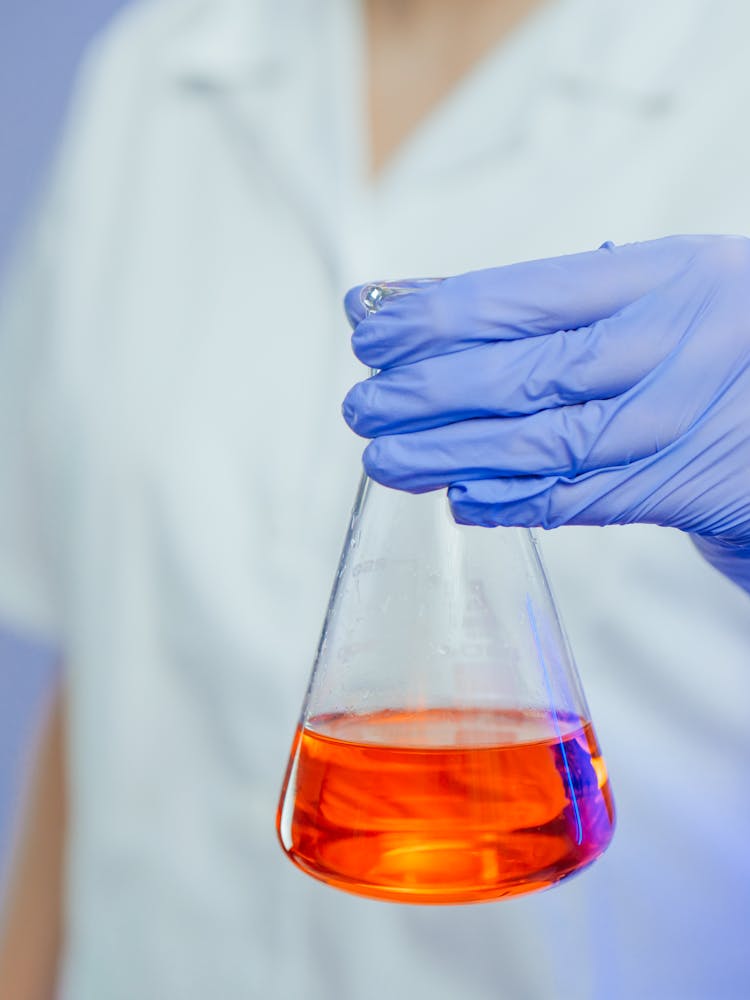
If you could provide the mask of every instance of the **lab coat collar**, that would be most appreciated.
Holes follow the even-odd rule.
[[[647,102],[673,95],[679,83],[674,57],[687,40],[683,32],[694,29],[708,10],[704,0],[553,0],[529,20],[553,18],[555,33],[545,71],[546,78],[569,88],[571,94],[617,100],[626,97]],[[301,24],[315,24],[313,5],[307,0],[183,0],[179,23],[170,38],[168,64],[176,79],[186,85],[221,90],[247,86],[295,70],[296,46],[287,44],[289,34],[294,34]],[[685,7],[690,9],[691,17],[685,18]]]
[[[367,203],[366,142],[357,119],[365,101],[361,89],[361,3],[353,0],[180,0],[182,16],[170,35],[168,65],[178,85],[215,96],[218,113],[226,115],[234,138],[266,159],[276,183],[281,186],[318,244],[333,276],[342,271],[342,225]],[[477,70],[483,92],[491,102],[472,100],[478,79],[469,77],[396,157],[379,182],[383,191],[432,172],[450,171],[507,148],[510,155],[529,140],[540,110],[550,100],[597,105],[605,114],[658,115],[671,111],[685,65],[684,46],[701,34],[697,24],[708,0],[552,0],[540,8]],[[435,147],[442,150],[440,159],[422,155]],[[320,79],[321,64],[326,65],[327,80]]]
[[[169,35],[167,68],[179,86],[214,101],[216,114],[225,121],[227,136],[250,169],[264,162],[273,183],[297,211],[301,222],[318,245],[329,272],[336,274],[339,268],[340,223],[343,203],[361,178],[361,136],[356,134],[359,96],[354,83],[355,40],[359,35],[357,0],[183,0],[183,15]]]
[[[666,111],[685,87],[685,66],[690,64],[689,52],[699,59],[704,20],[717,15],[706,0],[560,0],[556,30],[558,53],[551,79],[570,97],[615,104],[630,103],[632,110],[650,114]]]
[[[166,65],[168,73],[179,83],[189,87],[210,90],[232,89],[264,79],[283,67],[283,53],[271,28],[269,5],[253,0],[185,0],[177,23],[173,25],[167,45]]]

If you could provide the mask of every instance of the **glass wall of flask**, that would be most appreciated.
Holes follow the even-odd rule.
[[[459,903],[491,900],[547,888],[590,865],[608,847],[614,828],[614,806],[606,770],[571,653],[563,633],[531,532],[524,529],[482,528],[455,524],[443,492],[415,496],[390,490],[364,478],[358,492],[297,732],[294,738],[277,816],[277,832],[285,853],[302,871],[335,887],[365,896],[405,903]]]

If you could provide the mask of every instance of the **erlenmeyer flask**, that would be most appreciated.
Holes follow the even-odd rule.
[[[301,870],[340,889],[371,897],[409,903],[455,903],[489,900],[545,888],[589,865],[605,850],[613,834],[614,810],[609,783],[573,659],[563,634],[532,535],[525,529],[468,527],[453,522],[444,493],[410,495],[387,489],[363,477],[353,510],[279,804],[276,827],[284,851]],[[370,291],[367,305],[377,306],[385,286]]]

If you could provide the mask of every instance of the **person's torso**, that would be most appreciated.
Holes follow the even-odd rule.
[[[574,646],[613,780],[620,827],[608,856],[572,885],[538,898],[464,909],[402,908],[356,900],[305,879],[284,858],[275,841],[273,813],[358,474],[359,443],[342,424],[338,405],[350,383],[365,374],[351,358],[340,299],[349,283],[379,276],[436,275],[681,231],[750,231],[750,140],[738,133],[736,53],[725,60],[711,48],[732,32],[709,34],[708,3],[634,10],[630,20],[606,18],[580,0],[540,13],[477,71],[413,137],[374,186],[363,183],[361,136],[353,128],[360,64],[357,20],[342,2],[284,8],[294,32],[268,20],[268,57],[243,67],[240,5],[158,4],[128,26],[131,37],[113,61],[138,92],[103,131],[104,152],[89,161],[70,196],[80,214],[61,276],[58,358],[44,373],[48,399],[49,495],[73,707],[74,819],[66,996],[77,999],[739,997],[738,974],[747,968],[740,931],[748,916],[743,781],[749,739],[743,714],[750,619],[747,597],[703,563],[686,537],[654,528],[558,530],[542,539],[555,590]],[[135,81],[138,45],[153,52]]]

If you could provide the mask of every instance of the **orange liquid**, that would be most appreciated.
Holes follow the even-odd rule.
[[[572,716],[530,711],[467,709],[430,709],[419,712],[385,711],[362,715],[332,715],[313,718],[296,735],[277,818],[277,829],[284,851],[301,870],[340,889],[375,898],[408,903],[456,903],[489,900],[546,888],[588,865],[604,851],[613,835],[614,807],[606,771],[591,724]]]

